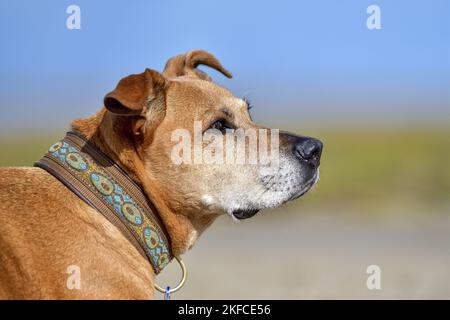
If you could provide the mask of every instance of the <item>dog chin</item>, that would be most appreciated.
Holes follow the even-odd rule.
[[[290,201],[297,199],[305,194],[315,186],[319,179],[319,171],[317,171],[311,179],[304,183],[302,185],[297,192],[289,196],[284,200],[278,201],[272,205],[267,206],[267,208],[271,208],[276,207]],[[258,208],[260,209],[252,208],[247,208],[245,209],[236,209],[232,211],[230,215],[237,221],[244,220],[252,217],[256,215],[257,213],[266,208]]]

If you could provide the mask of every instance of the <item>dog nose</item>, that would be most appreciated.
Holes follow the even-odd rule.
[[[305,161],[310,164],[315,168],[319,166],[323,145],[321,141],[317,139],[313,138],[305,137],[301,137],[295,144],[294,148],[294,152],[295,156],[301,160]]]

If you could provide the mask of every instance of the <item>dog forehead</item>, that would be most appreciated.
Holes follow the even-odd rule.
[[[221,99],[222,104],[224,107],[228,107],[228,108],[241,110],[244,109],[246,110],[247,104],[242,98],[239,98],[234,96],[232,97],[225,97]]]
[[[183,76],[171,79],[174,84],[168,95],[171,102],[182,102],[184,106],[190,105],[198,110],[215,108],[226,109],[232,112],[246,110],[247,103],[242,99],[233,95],[229,90],[213,82],[193,78],[191,77]]]

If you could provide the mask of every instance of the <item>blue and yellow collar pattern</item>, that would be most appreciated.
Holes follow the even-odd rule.
[[[80,134],[76,132],[68,132],[65,138],[52,145],[44,157],[35,163],[35,166],[40,167],[56,177],[72,191],[102,214],[121,231],[143,256],[148,258],[157,274],[171,261],[172,257],[168,235],[158,216],[155,214],[156,210],[137,184],[116,164],[106,155]]]

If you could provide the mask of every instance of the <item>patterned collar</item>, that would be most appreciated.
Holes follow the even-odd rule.
[[[34,164],[52,174],[78,196],[105,216],[111,223],[115,225],[143,256],[148,258],[157,275],[172,259],[169,238],[164,227],[156,213],[157,211],[138,185],[116,164],[105,154],[80,134],[76,132],[68,132],[65,138],[54,144],[49,148],[47,154]]]

